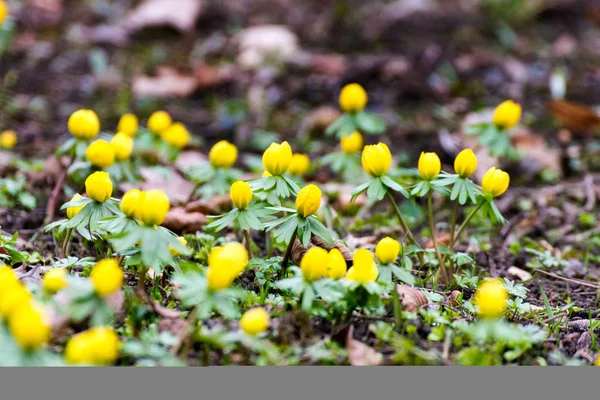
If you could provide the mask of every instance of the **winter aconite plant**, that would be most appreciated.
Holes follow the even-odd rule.
[[[511,142],[510,135],[510,130],[518,124],[521,117],[521,106],[511,100],[506,100],[496,107],[493,113],[493,118],[491,123],[482,123],[469,126],[465,133],[468,135],[477,135],[479,143],[486,146],[489,149],[490,155],[515,159],[519,157]]]

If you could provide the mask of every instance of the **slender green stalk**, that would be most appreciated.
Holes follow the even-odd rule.
[[[392,293],[392,299],[393,313],[395,324],[395,328],[396,332],[400,332],[401,324],[401,308],[400,301],[397,289],[397,284],[395,279],[396,278],[392,279],[393,284]]]
[[[450,229],[449,246],[450,249],[453,250],[454,242],[454,236],[456,228],[457,221],[459,208],[459,204],[457,200],[455,203],[453,212],[452,217]]]
[[[386,193],[386,194],[394,210],[394,211],[398,218],[401,226],[407,236],[408,239],[411,243],[420,247],[414,237],[400,211],[392,195],[389,190]]]
[[[468,224],[471,220],[481,208],[484,204],[484,202],[482,202],[470,213],[460,227],[458,231],[457,231],[453,241],[453,245],[456,243]]]
[[[449,278],[445,266],[444,259],[440,252],[435,233],[435,226],[433,212],[432,199],[432,195],[430,191],[428,194],[428,204],[429,224],[431,235],[432,240],[435,251],[439,264],[439,268],[441,272],[443,278],[446,284],[449,284]]]
[[[296,229],[293,234],[286,250],[284,254],[281,266],[281,278],[285,278],[287,270],[287,266],[291,253],[292,248],[294,243],[297,236],[297,229]]]
[[[61,258],[66,258],[66,257],[68,250],[69,244],[71,240],[73,232],[73,229],[68,229],[62,243],[61,248]]]
[[[255,258],[254,257],[254,255],[251,242],[249,231],[251,230],[247,229],[249,230],[244,230],[244,237],[246,242],[246,246],[248,251],[249,259]]]

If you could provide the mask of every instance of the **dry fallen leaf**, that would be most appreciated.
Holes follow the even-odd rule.
[[[257,68],[267,63],[279,63],[293,58],[299,49],[298,40],[297,36],[285,26],[279,25],[263,25],[246,28],[238,34],[238,39],[240,51],[238,58],[238,62],[243,68],[252,69]]]
[[[194,187],[194,185],[180,176],[177,172],[171,169],[166,169],[158,170],[154,168],[140,168],[139,172],[144,181],[142,184],[135,184],[125,183],[120,185],[120,190],[126,191],[135,188],[142,190],[159,189],[163,190],[168,196],[172,204],[183,203],[188,199]]]
[[[410,312],[416,312],[422,307],[428,304],[427,298],[422,291],[416,288],[406,285],[397,285],[397,291],[401,298],[403,309]]]
[[[184,75],[169,67],[158,67],[156,76],[147,76],[143,75],[134,77],[132,85],[132,90],[135,95],[141,97],[145,96],[160,97],[185,97],[193,93],[198,88],[198,78],[194,75]]]
[[[517,278],[522,281],[527,281],[531,279],[532,278],[532,274],[526,271],[515,266],[512,266],[507,269],[507,274],[512,278]]]
[[[349,327],[346,339],[346,348],[350,365],[355,366],[371,366],[380,365],[383,361],[383,356],[375,351],[376,350],[359,341],[355,340],[353,337],[354,328],[351,326]]]
[[[552,114],[567,128],[576,133],[586,133],[600,126],[600,117],[594,110],[587,106],[572,102],[556,100],[547,103],[547,107]]]
[[[127,14],[123,24],[132,32],[146,27],[167,25],[184,32],[192,30],[199,15],[203,7],[203,0],[146,0]]]
[[[175,207],[169,211],[162,225],[171,230],[177,232],[194,232],[202,229],[202,227],[207,223],[207,219],[205,214],[198,212],[188,212],[182,207]]]

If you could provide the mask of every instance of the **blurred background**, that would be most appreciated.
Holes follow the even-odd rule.
[[[524,106],[523,131],[515,145],[532,153],[532,175],[549,170],[549,179],[572,173],[564,164],[565,151],[573,144],[599,165],[593,134],[600,120],[594,108],[600,101],[600,2],[588,0],[301,0],[5,0],[11,10],[13,37],[9,46],[4,46],[0,66],[0,129],[14,129],[19,135],[18,154],[38,157],[46,155],[67,138],[66,122],[70,113],[82,107],[96,109],[105,131],[115,131],[119,116],[130,110],[144,120],[154,110],[165,109],[188,127],[202,151],[219,139],[233,140],[245,150],[262,151],[277,133],[305,152],[323,150],[309,140],[338,116],[337,97],[342,84],[359,81],[369,92],[369,109],[388,120],[387,139],[397,153],[405,154],[407,163],[425,147],[450,154],[463,147],[461,132],[465,121],[481,120],[487,109],[510,97]]]

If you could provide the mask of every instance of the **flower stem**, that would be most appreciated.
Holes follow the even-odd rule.
[[[450,228],[449,247],[452,251],[453,250],[454,242],[454,236],[456,229],[457,219],[458,217],[459,205],[458,201],[456,201],[454,207]]]
[[[281,266],[281,278],[285,278],[287,270],[287,266],[291,253],[292,248],[294,243],[297,236],[297,229],[296,229],[293,234],[286,250],[284,254]]]
[[[65,237],[61,246],[61,258],[66,258],[66,254],[67,254],[70,241],[72,237],[73,229],[68,229],[66,233]]]
[[[465,229],[468,224],[471,220],[481,208],[484,204],[484,202],[481,202],[467,217],[460,227],[453,239],[452,241],[453,245],[457,242],[462,233]]]
[[[445,266],[444,260],[440,252],[435,233],[435,226],[433,214],[432,195],[430,191],[428,194],[428,203],[429,225],[433,244],[438,261],[440,270],[445,283],[449,285],[449,278]]]
[[[405,233],[406,236],[410,243],[417,246],[417,247],[422,248],[418,243],[414,237],[402,215],[392,195],[389,190],[386,193],[386,194],[392,207],[400,222],[400,224]],[[420,266],[424,266],[424,259],[423,255],[420,251],[418,254]]]
[[[249,230],[244,230],[244,237],[245,239],[249,257],[249,259],[255,258],[254,257],[251,241],[249,231],[251,230],[247,229]]]

